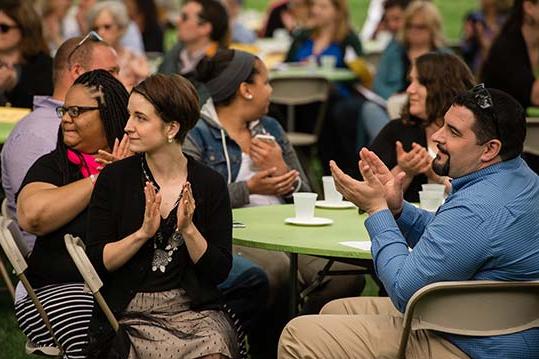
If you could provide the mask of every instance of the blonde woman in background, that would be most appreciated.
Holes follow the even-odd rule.
[[[432,3],[428,1],[413,1],[406,9],[404,17],[404,27],[394,40],[388,45],[382,56],[378,65],[374,83],[374,91],[379,95],[386,99],[395,94],[404,92],[408,85],[408,81],[407,77],[411,66],[415,59],[424,54],[434,51],[449,52],[444,46],[446,42],[443,35],[442,26],[442,19],[438,8]]]
[[[118,52],[120,68],[119,79],[129,91],[137,84],[149,76],[150,72],[149,66],[147,60],[144,55],[138,55],[122,45],[121,40],[126,31],[129,24],[129,19],[126,7],[123,3],[111,0],[99,2],[92,7],[88,14],[88,23],[91,30],[95,31]]]

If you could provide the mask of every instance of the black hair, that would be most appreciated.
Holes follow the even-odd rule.
[[[220,75],[229,65],[234,57],[235,50],[229,49],[219,49],[213,57],[210,58],[206,57],[201,60],[197,66],[196,71],[196,80],[202,83],[206,83]],[[259,72],[256,67],[256,62],[260,60],[258,58],[253,65],[252,71],[244,82],[250,83],[254,83],[254,78]],[[233,95],[221,101],[213,103],[216,107],[229,105],[235,97],[237,88]]]
[[[191,2],[198,3],[202,9],[199,18],[210,23],[213,26],[210,35],[211,40],[217,42],[221,48],[227,48],[230,42],[231,34],[230,36],[229,22],[229,18],[227,10],[221,2],[217,0],[188,0],[183,3],[186,4]]]
[[[489,88],[488,92],[492,99],[493,106],[485,109],[481,108],[476,100],[477,94],[468,91],[457,95],[453,101],[453,105],[465,107],[473,113],[475,120],[472,129],[476,136],[478,144],[482,144],[492,139],[498,139],[502,144],[499,155],[503,161],[516,157],[521,154],[523,150],[524,141],[526,136],[526,115],[522,106],[511,96],[503,91]]]
[[[125,126],[129,117],[127,108],[128,100],[128,92],[119,80],[118,80],[107,71],[98,69],[83,74],[75,80],[73,86],[80,85],[90,89],[96,90],[96,99],[99,109],[100,118],[103,124],[105,134],[108,146],[112,150],[115,139],[122,139]],[[67,147],[64,143],[61,125],[58,134],[57,145],[58,163],[63,175],[63,184],[71,183],[70,178],[74,175],[69,172],[69,167],[67,159]]]

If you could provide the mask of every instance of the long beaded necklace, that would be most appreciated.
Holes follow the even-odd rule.
[[[181,191],[170,213],[165,219],[161,219],[161,223],[154,237],[153,245],[154,249],[152,264],[152,271],[157,271],[158,269],[163,273],[165,272],[166,268],[172,261],[172,256],[184,243],[183,237],[177,228],[177,218],[176,211],[182,197],[183,191]],[[159,191],[160,189],[159,185],[150,177],[146,168],[147,165],[143,153],[141,156],[141,166],[146,181],[149,182]]]

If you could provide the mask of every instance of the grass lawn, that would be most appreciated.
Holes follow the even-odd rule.
[[[451,40],[455,40],[460,38],[460,34],[463,18],[468,11],[477,7],[478,5],[478,1],[465,0],[434,0],[434,2],[439,8],[442,14],[444,21],[444,28],[446,36]],[[353,24],[358,31],[360,30],[366,16],[369,0],[348,0]],[[263,12],[267,8],[268,0],[245,0],[246,6],[248,8],[252,8]]]

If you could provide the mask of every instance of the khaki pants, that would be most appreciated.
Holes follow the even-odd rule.
[[[323,308],[320,315],[301,316],[290,321],[284,329],[279,342],[278,355],[279,359],[298,358],[337,358],[341,359],[348,358],[360,359],[365,358],[396,358],[402,333],[403,317],[396,309],[388,298],[368,297],[359,297],[336,300],[329,303]],[[468,356],[448,341],[427,330],[411,331],[406,352],[406,358],[453,358],[468,358]]]

